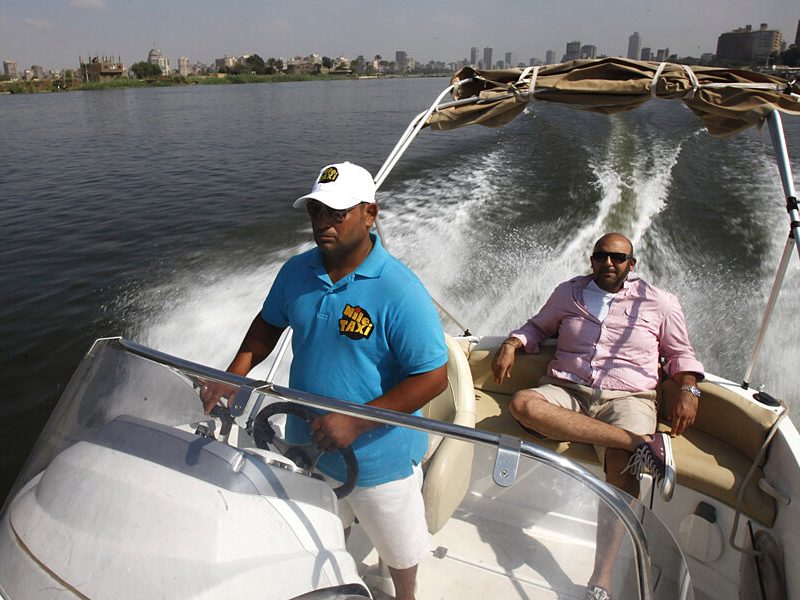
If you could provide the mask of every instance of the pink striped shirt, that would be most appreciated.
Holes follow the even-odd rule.
[[[670,375],[680,372],[693,372],[703,377],[704,367],[696,358],[689,340],[683,312],[676,297],[647,283],[631,272],[622,288],[616,295],[602,323],[588,311],[583,302],[583,290],[594,279],[592,275],[576,277],[559,285],[539,312],[524,325],[509,334],[523,341],[525,352],[537,353],[543,340],[558,334],[555,356],[548,366],[548,376],[568,381],[577,378],[592,387],[610,390],[640,391],[654,389],[658,384],[660,355],[665,359],[664,370]]]

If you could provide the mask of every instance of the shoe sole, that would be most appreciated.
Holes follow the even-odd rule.
[[[676,477],[676,473],[670,437],[666,434],[662,434],[664,443],[665,461],[665,470],[663,482],[660,488],[660,492],[663,500],[668,503],[671,499],[674,491]]]

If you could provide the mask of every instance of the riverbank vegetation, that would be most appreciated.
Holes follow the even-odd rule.
[[[214,85],[260,83],[290,82],[320,80],[358,79],[358,76],[349,74],[323,74],[301,73],[290,74],[282,73],[266,75],[247,73],[199,76],[180,76],[156,77],[141,79],[121,78],[90,82],[83,82],[73,79],[61,79],[26,81],[0,81],[0,93],[10,93],[14,94],[92,90],[193,85]]]
[[[224,64],[218,64],[211,68],[204,68],[191,75],[163,74],[160,65],[149,60],[135,63],[128,69],[128,76],[101,77],[102,65],[94,61],[82,65],[78,71],[65,70],[59,78],[27,81],[9,81],[0,76],[0,93],[28,93],[171,86],[291,82],[301,81],[392,77],[447,76],[452,73],[443,72],[444,66],[432,62],[412,71],[395,72],[394,63],[383,61],[378,54],[373,61],[368,61],[361,56],[349,63],[336,63],[328,57],[322,57],[320,61],[292,62],[286,65],[282,59],[270,58],[265,60],[256,54]]]

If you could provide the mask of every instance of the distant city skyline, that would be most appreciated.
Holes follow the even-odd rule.
[[[558,61],[564,55],[567,42],[576,41],[596,47],[597,54],[627,56],[629,37],[638,31],[642,47],[665,48],[680,56],[696,56],[715,51],[718,35],[751,23],[755,28],[764,22],[781,31],[786,42],[792,43],[800,15],[797,0],[768,0],[764,2],[698,0],[690,5],[657,4],[650,7],[621,0],[539,4],[517,0],[500,0],[490,6],[473,0],[432,2],[413,0],[404,3],[358,0],[345,0],[334,8],[318,0],[305,2],[233,0],[221,11],[219,3],[208,0],[161,2],[154,0],[43,0],[34,4],[26,0],[5,0],[0,8],[0,60],[15,60],[21,70],[38,64],[48,69],[75,68],[79,56],[100,55],[119,56],[127,66],[147,59],[148,52],[155,47],[176,64],[181,55],[193,62],[212,63],[225,55],[258,54],[265,58],[317,54],[333,57],[363,55],[368,59],[377,54],[391,61],[399,50],[419,62],[470,60],[471,48],[492,48],[495,60],[510,53],[522,63],[533,57],[545,60],[547,50],[553,50]]]

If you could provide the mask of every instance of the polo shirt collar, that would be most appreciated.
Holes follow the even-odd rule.
[[[387,262],[389,255],[382,245],[378,236],[373,233],[369,233],[370,237],[373,244],[373,248],[363,262],[350,274],[342,279],[341,282],[352,280],[357,276],[365,278],[376,278],[380,276]],[[316,276],[326,282],[330,285],[330,280],[325,269],[323,262],[323,255],[317,246],[310,262],[310,266]]]
[[[370,237],[373,243],[373,247],[371,251],[364,261],[355,269],[354,273],[359,276],[367,278],[376,278],[380,276],[387,262],[389,255],[382,245],[379,237],[375,233],[370,233]]]

